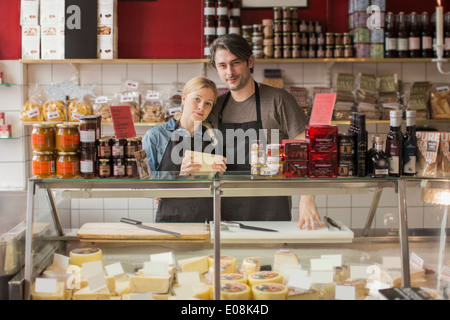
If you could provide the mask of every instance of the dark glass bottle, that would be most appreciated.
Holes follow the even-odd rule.
[[[416,132],[416,128],[415,124],[416,120],[416,111],[411,110],[406,112],[406,132],[404,136],[403,157],[403,175],[414,176],[417,172],[417,167],[416,163],[418,150]]]
[[[370,174],[372,178],[384,178],[389,176],[389,160],[387,156],[383,151],[383,139],[379,136],[375,136],[375,149],[370,158],[368,159],[371,164],[371,169]]]
[[[363,177],[367,176],[368,171],[367,170],[367,145],[368,133],[366,129],[366,118],[364,114],[358,114],[356,118],[355,125],[357,131],[356,134],[356,171],[358,177]]]
[[[391,12],[386,13],[385,24],[386,26],[384,38],[385,52],[384,56],[387,58],[393,58],[398,56],[397,45],[397,33],[395,27],[395,15]]]
[[[398,57],[401,58],[405,58],[409,57],[409,53],[408,40],[409,36],[408,34],[406,16],[404,12],[400,12],[397,16],[396,24],[397,26],[397,43]]]
[[[421,27],[422,31],[421,40],[421,56],[424,57],[431,57],[433,56],[432,37],[432,32],[430,28],[430,25],[429,16],[427,12],[423,12],[421,16]]]
[[[403,135],[401,131],[402,110],[395,110],[390,112],[390,130],[387,136],[386,143],[385,153],[389,158],[389,176],[399,177],[402,173],[403,166],[402,162],[403,144]]]
[[[448,12],[445,14],[444,23],[444,38],[445,36],[444,43],[445,47],[444,48],[444,56],[446,57],[450,57],[450,12]]]
[[[409,16],[409,35],[408,39],[409,57],[416,58],[422,57],[421,56],[421,35],[419,21],[419,17],[416,12],[412,12]]]
[[[367,152],[367,159],[369,159],[368,163],[367,164],[368,168],[368,172],[371,173],[372,173],[373,169],[372,166],[372,162],[370,160],[372,156],[376,149],[376,146],[375,141],[376,135],[372,135],[371,140],[371,146],[372,146]]]

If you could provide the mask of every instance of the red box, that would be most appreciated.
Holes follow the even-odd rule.
[[[337,150],[338,134],[338,127],[334,125],[329,125],[313,126],[307,125],[305,132],[306,141],[308,144],[308,150],[321,151],[331,151]]]
[[[286,162],[287,161],[300,161],[298,160],[307,161],[308,159],[308,145],[306,141],[305,140],[297,139],[284,139],[286,140],[282,140],[282,143]]]
[[[310,151],[309,155],[308,176],[310,178],[337,178],[338,156],[337,151],[319,152],[321,151]]]
[[[285,161],[283,170],[285,179],[286,178],[294,178],[307,177],[308,175],[308,161],[302,160],[300,161]]]

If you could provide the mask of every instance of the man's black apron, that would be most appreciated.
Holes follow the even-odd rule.
[[[262,220],[281,221],[291,220],[291,215],[289,197],[282,197],[279,196],[275,197],[223,197],[221,200],[221,220],[250,221],[258,221]],[[219,116],[219,122],[218,127],[223,136],[224,154],[227,158],[227,171],[243,171],[249,175],[251,169],[249,151],[250,143],[248,135],[244,140],[239,141],[235,138],[234,145],[226,146],[226,130],[236,130],[241,129],[245,131],[251,129],[256,131],[259,140],[265,140],[264,134],[259,135],[263,128],[261,114],[260,98],[258,85],[255,81],[255,93],[257,120],[243,123],[222,123],[222,113],[226,106],[231,94],[229,91],[225,98]],[[245,163],[241,164],[237,163],[237,155],[241,152],[245,152]],[[230,163],[230,156],[234,156],[234,164]]]
[[[155,221],[158,222],[205,222],[205,220],[212,221],[213,219],[213,202],[212,198],[163,198],[159,204]],[[179,172],[182,164],[175,164],[172,160],[171,156],[173,148],[178,145],[181,141],[174,141],[171,139],[165,151],[158,171],[170,171]],[[190,140],[190,146],[185,146],[191,149],[189,150],[202,152],[209,145],[210,141],[202,141],[201,150],[194,150],[194,136]],[[179,126],[179,121],[175,125],[175,131]],[[186,148],[181,148],[184,152]],[[202,130],[202,136],[204,131]]]

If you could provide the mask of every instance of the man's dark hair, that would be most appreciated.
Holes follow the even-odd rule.
[[[240,60],[249,62],[248,61],[253,53],[248,41],[241,36],[237,34],[226,34],[214,40],[214,41],[210,46],[210,62],[213,67],[216,68],[215,61],[215,55],[217,50],[223,49],[227,50],[239,58]],[[251,68],[251,72],[253,73],[253,68]]]

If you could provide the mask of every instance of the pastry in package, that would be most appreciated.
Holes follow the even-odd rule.
[[[98,96],[100,97],[96,97],[94,101],[93,108],[94,115],[101,116],[102,123],[103,122],[112,122],[112,117],[110,109],[112,99],[110,97],[106,96]]]
[[[159,92],[147,91],[146,98],[143,104],[142,109],[142,122],[165,122],[165,114],[163,106],[163,101]]]
[[[440,141],[440,132],[420,131],[416,133],[419,152],[418,152],[417,175],[419,177],[437,177],[438,160],[438,156]]]
[[[68,107],[69,121],[79,121],[81,117],[93,114],[93,110],[92,106],[89,101],[86,97],[83,98],[70,100],[68,104]]]
[[[68,119],[67,115],[66,104],[64,101],[60,100],[50,99],[45,103],[43,107],[44,119],[46,121],[57,121],[55,122],[63,121],[67,121]]]
[[[117,94],[116,95],[116,101],[117,105],[121,105],[122,106],[126,105],[130,106],[131,115],[132,115],[133,122],[140,122],[141,120],[140,96],[140,93],[136,91],[127,91],[129,92],[124,92]]]
[[[430,93],[430,99],[431,115],[433,119],[450,119],[450,90],[449,86],[445,85],[443,86],[433,86]]]
[[[440,142],[438,160],[438,177],[443,177],[447,178],[450,177],[450,132],[441,132],[440,135]]]
[[[37,122],[44,121],[43,106],[42,95],[39,90],[37,83],[29,88],[28,99],[23,106],[20,115],[20,121],[35,121]]]

